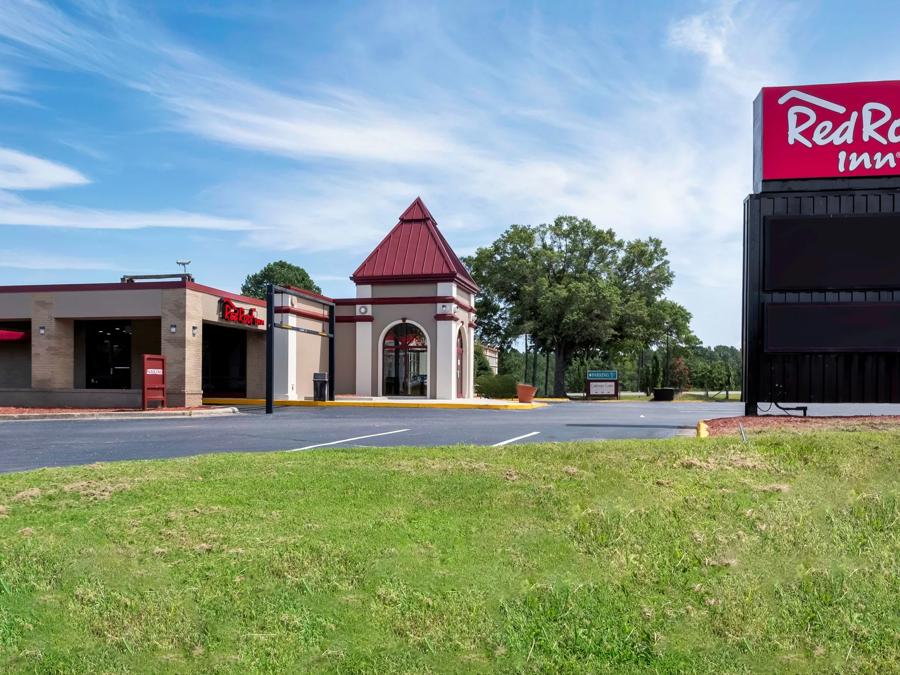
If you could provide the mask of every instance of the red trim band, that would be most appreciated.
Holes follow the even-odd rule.
[[[336,316],[335,319],[336,323],[345,323],[368,322],[374,322],[374,318],[370,315],[349,315],[347,316]]]
[[[385,305],[408,304],[436,304],[440,303],[449,304],[455,304],[464,310],[470,312],[475,312],[474,308],[465,303],[459,299],[452,296],[413,296],[409,297],[392,297],[370,298],[351,298],[337,299],[334,301],[336,305]]]
[[[439,314],[434,314],[434,319],[438,321],[454,321],[458,320],[458,317],[452,314]]]

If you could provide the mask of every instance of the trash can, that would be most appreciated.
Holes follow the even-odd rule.
[[[313,374],[313,397],[314,401],[326,401],[328,398],[328,373],[317,372]]]

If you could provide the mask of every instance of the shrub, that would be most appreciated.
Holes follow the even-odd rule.
[[[475,383],[476,393],[480,396],[488,398],[515,398],[517,394],[516,389],[516,379],[510,375],[496,375],[490,374],[477,377]]]

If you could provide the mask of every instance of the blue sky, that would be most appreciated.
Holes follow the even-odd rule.
[[[283,258],[304,266],[329,294],[353,295],[348,276],[416,195],[421,195],[460,255],[490,242],[511,223],[539,224],[561,214],[581,215],[626,237],[660,236],[668,246],[677,279],[671,295],[693,312],[695,332],[707,343],[740,343],[741,201],[751,188],[751,101],[762,85],[896,78],[900,71],[893,3],[862,2],[849,12],[847,3],[509,2],[386,3],[171,0],[152,2],[4,0],[0,5],[0,284],[110,281],[124,273],[176,272],[175,258],[190,258],[197,281],[231,290],[269,260]]]

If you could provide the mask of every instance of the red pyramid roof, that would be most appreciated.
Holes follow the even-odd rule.
[[[398,223],[350,277],[357,284],[421,281],[455,281],[472,292],[477,292],[478,288],[468,271],[437,228],[436,222],[421,199],[417,197],[403,213]]]

